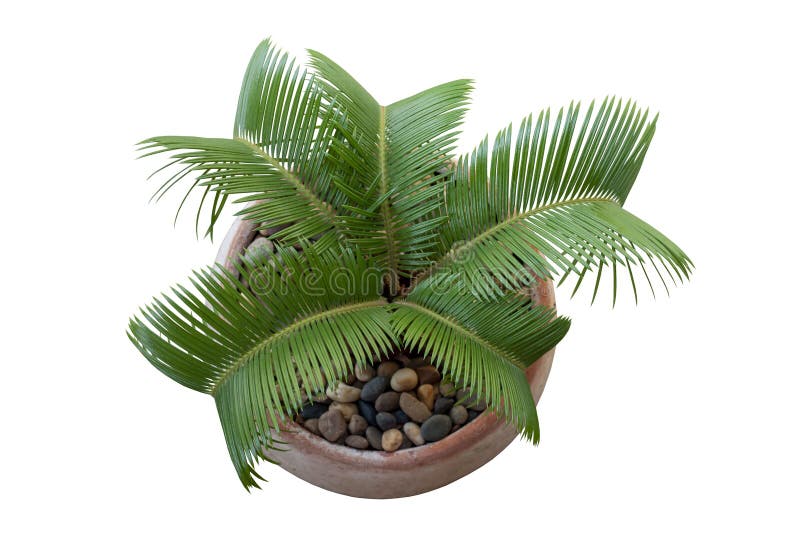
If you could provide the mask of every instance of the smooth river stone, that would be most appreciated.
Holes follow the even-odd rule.
[[[452,428],[452,420],[446,415],[437,414],[432,416],[421,425],[421,434],[423,439],[428,442],[432,442],[440,440],[447,436]]]
[[[432,415],[430,410],[420,401],[413,395],[408,393],[402,393],[399,402],[401,408],[410,419],[418,423],[421,423],[428,419]]]

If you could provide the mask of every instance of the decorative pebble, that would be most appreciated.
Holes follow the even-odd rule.
[[[323,437],[330,442],[360,450],[367,449],[393,451],[419,446],[442,439],[476,418],[486,409],[486,402],[477,400],[476,395],[468,388],[457,388],[449,379],[443,382],[441,372],[425,358],[410,358],[404,354],[397,354],[392,359],[373,365],[358,366],[342,381],[329,382],[329,387],[310,401],[303,395],[304,405],[295,418],[296,422],[310,432]],[[318,384],[324,384],[327,380],[322,375],[316,378]]]
[[[438,414],[432,416],[421,425],[421,435],[423,439],[428,442],[438,441],[446,436],[450,431],[452,427],[452,422],[449,416]]]
[[[365,434],[368,441],[371,447],[377,450],[382,450],[382,434],[381,430],[374,426],[369,426],[366,430]]]
[[[424,403],[429,410],[433,410],[435,401],[436,391],[433,385],[429,384],[421,384],[417,389],[417,396],[420,401]]]
[[[301,416],[305,419],[314,419],[318,418],[328,410],[328,405],[320,403],[315,403],[306,406],[300,411]]]
[[[430,410],[424,404],[411,394],[407,393],[402,393],[399,402],[401,408],[410,419],[418,423],[421,423],[428,419],[432,415]]]
[[[336,386],[330,387],[326,390],[326,394],[331,400],[346,403],[356,402],[360,398],[361,392],[359,389],[348,385],[340,381]]]
[[[396,429],[389,429],[382,434],[381,444],[384,451],[391,452],[397,450],[401,445],[403,441],[403,433]]]
[[[320,435],[319,426],[319,420],[316,418],[306,420],[303,424],[304,428],[316,435]]]
[[[247,248],[243,256],[248,260],[257,264],[262,263],[269,258],[270,258],[274,249],[274,243],[265,237],[256,237]]]
[[[318,421],[318,428],[323,437],[329,441],[335,442],[346,434],[346,425],[344,417],[340,411],[336,410],[329,410],[322,415]]]
[[[393,414],[396,420],[398,425],[402,425],[410,420],[407,414],[403,411],[398,409],[393,412]]]
[[[374,402],[380,394],[384,392],[389,382],[388,378],[384,376],[376,376],[366,383],[363,389],[359,390],[360,399],[369,402]]]
[[[416,371],[420,384],[435,384],[441,382],[441,374],[435,367],[428,365],[421,367],[417,368]]]
[[[377,424],[380,429],[385,431],[397,426],[397,422],[395,417],[393,414],[385,412],[379,412],[376,417]]]
[[[363,366],[359,365],[355,367],[355,375],[358,380],[365,383],[374,377],[376,373],[375,369],[372,366],[366,365]]]
[[[405,434],[415,445],[420,446],[426,442],[422,436],[420,426],[413,422],[408,422],[403,425],[403,431]]]
[[[394,361],[384,361],[378,366],[377,371],[377,376],[391,377],[400,367],[399,363]]]
[[[358,414],[352,415],[348,424],[348,430],[350,434],[357,435],[363,435],[366,430],[368,423],[364,417]]]
[[[373,426],[377,426],[376,418],[377,412],[372,404],[365,401],[359,400],[357,404],[359,411],[360,415],[364,417],[367,421],[369,425]]]
[[[354,403],[342,403],[335,401],[329,406],[329,411],[339,411],[343,416],[346,422],[350,421],[352,416],[358,413],[358,406]]]
[[[439,393],[442,397],[451,398],[455,397],[456,393],[456,388],[452,383],[448,382],[440,382],[439,387]]]
[[[345,440],[345,444],[353,448],[362,450],[369,448],[369,441],[365,437],[358,435],[349,435]]]
[[[456,405],[449,411],[449,416],[452,420],[454,424],[458,424],[459,425],[464,424],[467,420],[469,415],[467,409],[462,405]]]
[[[385,411],[390,412],[396,410],[399,405],[400,394],[395,391],[387,391],[378,396],[374,404],[376,411]]]
[[[407,368],[399,370],[392,375],[390,383],[392,389],[399,392],[403,392],[412,390],[418,385],[418,378],[416,373],[413,369]]]
[[[433,412],[436,414],[448,414],[450,410],[453,406],[455,402],[453,398],[440,397],[435,400]]]

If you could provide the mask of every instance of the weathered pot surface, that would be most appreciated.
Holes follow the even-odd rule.
[[[273,455],[281,467],[298,477],[317,486],[337,493],[364,498],[395,498],[416,495],[442,487],[474,471],[496,456],[512,442],[517,435],[514,429],[500,421],[487,410],[470,423],[440,441],[393,452],[364,451],[329,442],[294,423],[289,423],[279,438],[286,443],[286,450]],[[237,219],[226,236],[215,260],[229,269],[234,269],[234,262],[256,235],[255,226],[249,221]],[[554,350],[550,350],[525,371],[536,403],[540,399],[553,362]],[[548,279],[530,290],[534,303],[555,307],[553,284]]]

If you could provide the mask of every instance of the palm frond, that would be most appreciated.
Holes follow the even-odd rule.
[[[688,278],[693,265],[686,254],[664,235],[622,208],[639,170],[655,130],[656,120],[647,121],[648,113],[629,102],[625,104],[607,98],[593,116],[594,102],[580,122],[580,104],[560,110],[552,125],[549,111],[540,113],[536,122],[531,115],[523,120],[514,139],[511,126],[498,133],[491,152],[487,138],[470,154],[459,159],[456,170],[446,187],[447,224],[442,229],[441,258],[417,277],[418,284],[433,274],[458,272],[474,289],[475,294],[485,298],[533,281],[535,276],[547,278],[577,274],[576,291],[588,272],[595,272],[595,294],[605,268],[615,273],[620,265],[629,272],[635,291],[634,268],[638,268],[649,283],[653,272],[666,284],[664,273],[676,281]],[[613,295],[616,299],[616,275]]]
[[[285,418],[299,410],[305,400],[324,390],[324,378],[334,380],[342,377],[357,364],[367,364],[388,351],[395,341],[385,300],[380,297],[382,286],[379,276],[369,276],[373,266],[349,250],[319,252],[308,246],[303,255],[289,247],[258,263],[243,257],[242,273],[248,275],[257,295],[247,290],[237,277],[218,266],[195,272],[191,281],[195,292],[180,286],[140,311],[142,316],[131,318],[128,336],[144,356],[161,372],[185,386],[211,395],[215,398],[231,458],[242,482],[246,487],[257,486],[254,467],[257,460],[265,458],[265,450],[277,447],[272,433]]]
[[[416,287],[406,298],[393,303],[392,323],[407,348],[414,349],[429,356],[434,364],[439,367],[457,383],[468,385],[478,396],[486,399],[490,409],[515,427],[526,438],[539,442],[539,428],[535,405],[525,374],[525,369],[559,342],[569,329],[569,320],[557,316],[553,310],[542,306],[533,306],[530,299],[517,294],[509,293],[491,302],[483,302],[466,291],[456,291],[450,280],[439,277],[436,282]]]
[[[290,244],[337,227],[335,207],[343,197],[331,183],[332,175],[324,164],[334,126],[333,118],[327,115],[329,108],[322,105],[323,93],[310,75],[267,39],[257,47],[248,66],[241,89],[234,130],[234,139],[216,139],[174,136],[153,137],[140,143],[147,156],[168,152],[173,160],[160,171],[177,164],[178,171],[168,176],[153,197],[160,198],[185,178],[191,182],[183,202],[195,190],[202,191],[196,222],[198,226],[205,203],[213,199],[210,218],[206,233],[213,236],[214,225],[231,195],[236,195],[236,203],[251,203],[236,214],[255,221],[262,227],[285,226],[274,238]]]
[[[350,214],[343,216],[354,242],[364,251],[379,259],[391,275],[392,293],[397,287],[396,275],[407,276],[430,263],[436,248],[437,229],[444,220],[440,213],[443,196],[443,179],[435,174],[451,158],[473,84],[468,80],[457,80],[436,86],[388,106],[381,106],[364,88],[336,63],[318,52],[309,51],[311,64],[317,71],[333,108],[339,110],[338,135],[331,144],[331,156],[340,169],[339,187],[350,201]]]

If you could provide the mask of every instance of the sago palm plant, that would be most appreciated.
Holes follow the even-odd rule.
[[[155,367],[182,385],[214,396],[231,458],[244,486],[256,486],[255,462],[279,458],[279,426],[333,380],[398,348],[426,355],[448,378],[485,398],[490,409],[535,443],[539,438],[536,408],[523,370],[564,338],[570,323],[549,309],[533,306],[523,290],[540,279],[575,280],[575,291],[591,273],[595,298],[603,274],[610,272],[615,296],[621,272],[636,287],[636,280],[665,284],[687,279],[693,264],[665,235],[622,208],[655,132],[656,121],[634,104],[608,99],[581,112],[581,105],[524,118],[517,128],[508,127],[456,160],[452,154],[473,85],[468,79],[446,83],[383,107],[355,79],[324,55],[310,50],[310,70],[305,70],[267,40],[257,46],[244,76],[232,138],[154,137],[141,143],[147,156],[166,152],[172,160],[159,171],[173,168],[156,193],[157,198],[184,181],[201,196],[196,225],[209,236],[229,200],[244,207],[237,213],[262,228],[281,228],[273,235],[278,250],[263,259],[242,257],[238,268],[249,284],[217,265],[194,273],[190,289],[180,285],[141,310],[129,323],[129,338]]]

